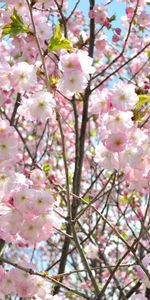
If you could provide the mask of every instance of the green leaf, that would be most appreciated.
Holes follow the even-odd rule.
[[[126,240],[127,239],[127,235],[126,231],[122,231],[121,235],[124,240]]]
[[[91,199],[91,197],[87,195],[83,198],[84,200],[87,204],[90,203]]]
[[[99,63],[100,59],[96,57],[94,60],[94,63]]]
[[[73,50],[72,43],[71,41],[65,38],[66,39],[62,39],[60,42],[59,47],[60,49],[60,47],[67,50]]]
[[[147,112],[147,109],[146,109],[143,111],[140,110],[140,107],[139,109],[137,108],[133,110],[133,115],[132,120],[139,123],[142,122],[142,121],[144,117]]]
[[[130,198],[126,197],[121,197],[120,200],[120,202],[125,203],[130,203]]]
[[[126,196],[124,196],[120,197],[119,201],[123,203],[131,203],[132,200],[134,195],[135,195],[135,194],[134,190],[133,193],[132,191],[128,197]]]
[[[46,172],[50,171],[52,169],[50,165],[49,164],[45,164],[43,167],[43,170]]]
[[[150,60],[150,50],[146,50],[148,51],[145,51],[149,60]]]
[[[74,49],[72,45],[72,43],[69,39],[63,38],[63,36],[61,32],[61,29],[59,24],[56,25],[56,29],[55,33],[50,40],[48,46],[48,48],[50,52],[54,52],[55,54],[56,50],[60,49],[64,49],[68,50],[73,51]]]
[[[137,110],[138,109],[142,107],[140,106],[143,106],[145,104],[146,104],[150,102],[150,96],[146,94],[140,94],[139,96],[138,94],[139,100],[136,105]]]
[[[29,31],[29,26],[25,23],[24,22],[21,16],[18,15],[16,10],[14,8],[14,11],[12,15],[11,14],[10,18],[12,22],[10,23],[5,24],[5,25],[2,30],[2,38],[6,36],[6,35],[10,35],[8,36],[13,37],[21,33],[25,33]]]
[[[59,41],[62,37],[61,29],[59,24],[59,22],[56,26],[55,36],[54,34],[55,38],[57,38]]]
[[[111,22],[116,20],[116,15],[114,15],[116,14],[112,15],[109,21]]]
[[[96,130],[91,130],[90,133],[90,137],[96,137],[97,135]]]

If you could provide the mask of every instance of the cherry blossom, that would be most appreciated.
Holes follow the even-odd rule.
[[[94,13],[95,21],[96,23],[103,24],[106,19],[107,15],[107,10],[105,6],[101,4],[97,5],[96,5],[94,9]]]
[[[23,90],[27,91],[31,89],[35,85],[37,81],[36,74],[36,70],[34,66],[35,65],[31,65],[25,62],[19,62],[19,63],[13,66],[11,71],[11,83],[13,87],[14,87],[16,91],[20,92]]]
[[[88,257],[88,258],[92,259],[97,258],[98,254],[98,250],[99,250],[97,246],[92,244],[90,244],[86,246],[85,249],[86,254]]]
[[[105,142],[105,144],[108,149],[109,150],[113,152],[118,152],[118,153],[123,151],[126,147],[127,140],[127,136],[126,134],[122,132],[117,132],[119,133],[113,133],[109,135],[108,136]]]
[[[96,149],[95,161],[100,163],[98,164],[102,165],[100,166],[105,168],[108,169],[114,169],[118,167],[118,158],[116,154],[112,153],[109,151],[108,150],[105,146],[102,145],[104,144],[101,144],[97,146]]]
[[[46,119],[52,117],[53,113],[53,110],[55,106],[55,102],[51,93],[44,91],[39,91],[37,92],[31,96],[30,100],[25,98],[22,107],[21,105],[19,110],[20,114],[26,117],[26,113],[28,113],[29,114],[31,119],[36,120],[41,120]]]
[[[118,110],[126,111],[131,109],[134,108],[139,99],[138,100],[138,96],[136,95],[134,86],[130,85],[128,85],[128,89],[122,82],[118,82],[120,83],[115,84],[114,88],[112,90],[112,102],[115,108],[120,109]]]
[[[133,296],[132,296],[131,300],[146,300],[149,299],[142,294],[137,294]]]
[[[83,76],[82,72],[74,71],[73,71],[69,73],[69,78],[67,74],[63,78],[59,83],[58,86],[58,90],[59,88],[60,92],[69,97],[73,96],[75,92],[83,92],[87,85],[88,81],[88,80],[87,76]]]
[[[140,279],[146,286],[147,287],[149,288],[150,286],[150,282],[147,275],[144,273],[140,266],[136,266],[136,268],[138,275]],[[149,272],[149,268],[150,256],[148,253],[143,259],[142,261],[144,266]]]

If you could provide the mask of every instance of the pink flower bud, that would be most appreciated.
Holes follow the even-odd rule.
[[[119,28],[115,28],[115,30],[116,34],[120,35],[121,33],[121,29]]]
[[[129,15],[133,13],[134,9],[133,7],[127,7],[126,10],[126,14]]]
[[[116,43],[117,42],[119,41],[119,37],[118,36],[114,34],[112,38],[112,41]]]
[[[110,23],[109,18],[106,18],[106,19],[103,24],[107,29],[111,28],[111,24]]]

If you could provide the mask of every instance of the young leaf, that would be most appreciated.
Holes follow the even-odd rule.
[[[150,96],[146,94],[140,94],[139,96],[138,94],[139,100],[136,105],[136,109],[137,107],[138,109],[142,107],[140,106],[144,106],[143,105],[150,102]]]
[[[48,48],[50,52],[54,52],[55,54],[56,50],[60,49],[64,49],[68,50],[73,51],[74,49],[72,45],[72,43],[69,39],[63,38],[63,36],[61,32],[60,25],[58,24],[56,25],[56,29],[55,33],[50,40],[48,46]]]
[[[16,10],[14,8],[13,16],[12,14],[10,18],[12,22],[10,23],[5,24],[5,25],[2,30],[2,37],[5,37],[6,35],[10,35],[8,36],[13,37],[21,33],[24,33],[29,31],[29,26],[25,23],[24,22],[21,16],[18,15]]]
[[[51,170],[51,166],[49,164],[45,164],[43,167],[43,169],[46,173],[47,172]]]
[[[149,61],[150,59],[150,50],[148,50],[146,51]]]
[[[111,22],[116,20],[116,15],[115,14],[111,16],[110,21]]]
[[[59,24],[59,22],[56,26],[55,39],[56,37],[59,41],[62,37],[61,29]]]

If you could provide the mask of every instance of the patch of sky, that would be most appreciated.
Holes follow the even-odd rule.
[[[5,4],[5,2],[1,2],[0,4],[0,8],[2,8]]]

